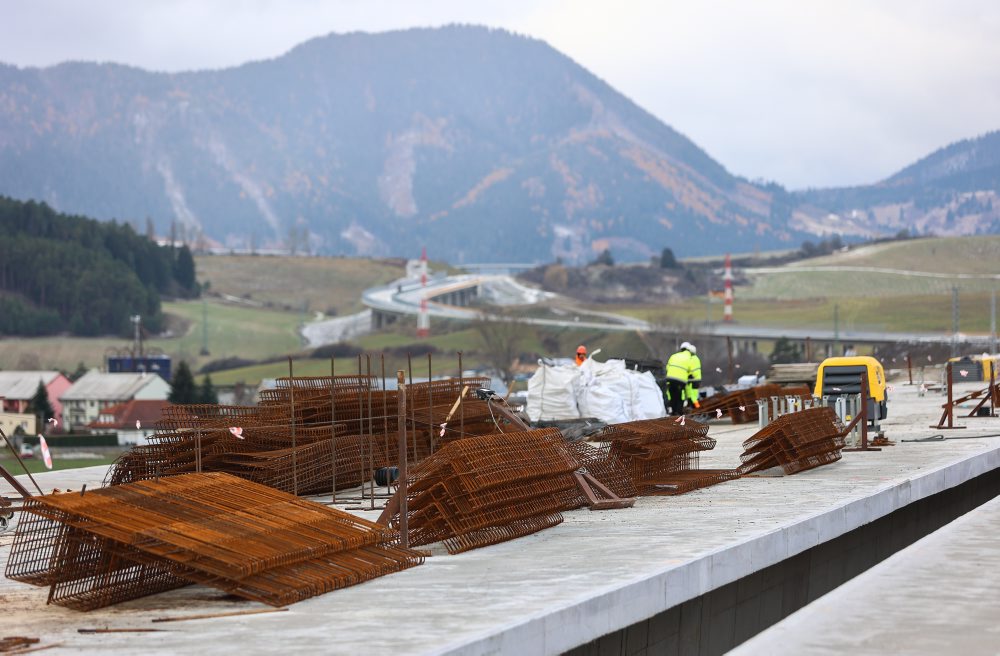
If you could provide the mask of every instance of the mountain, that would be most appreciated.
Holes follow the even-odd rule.
[[[874,236],[905,230],[916,233],[949,236],[1000,233],[1000,130],[972,139],[963,140],[942,148],[877,184],[844,188],[812,190],[791,195],[797,209],[792,224],[796,229],[835,232],[843,235]]]
[[[543,41],[472,25],[373,34],[357,33],[316,38],[277,58],[222,70],[164,74],[111,64],[68,63],[43,69],[0,66],[0,194],[39,200],[64,211],[140,223],[150,219],[161,236],[172,232],[188,243],[238,249],[278,248],[326,254],[414,256],[426,245],[433,257],[455,262],[496,261],[583,263],[609,248],[616,261],[644,260],[668,246],[680,256],[791,247],[818,235],[873,236],[902,230],[956,234],[998,230],[992,200],[997,189],[996,134],[946,148],[876,186],[789,193],[776,184],[759,185],[734,176],[693,143]]]
[[[56,208],[104,218],[153,222],[162,236],[174,221],[189,241],[198,234],[227,248],[287,247],[321,253],[414,255],[426,244],[434,256],[456,261],[588,261],[608,247],[618,260],[644,259],[668,246],[685,256],[802,238],[771,222],[771,192],[735,177],[683,135],[662,123],[586,70],[541,41],[482,27],[453,26],[376,34],[331,35],[310,41],[277,58],[229,69],[175,74],[153,73],[114,64],[69,63],[43,69],[0,66],[0,193],[41,200]]]

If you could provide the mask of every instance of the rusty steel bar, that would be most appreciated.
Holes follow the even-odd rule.
[[[335,358],[331,355],[331,380],[330,391],[331,413],[330,435],[331,455],[332,488],[331,497],[331,503],[336,503],[337,475],[336,431],[336,388],[333,382],[335,379]]]
[[[397,493],[399,497],[400,527],[401,542],[404,549],[409,548],[409,528],[408,524],[407,485],[408,478],[407,463],[408,458],[407,449],[406,420],[406,387],[403,370],[397,370],[398,408],[397,414],[398,418],[399,447],[398,451],[399,463],[399,473]]]
[[[433,392],[432,359],[430,351],[427,352],[428,373],[428,416],[431,417],[431,409],[433,406]],[[436,444],[435,435],[435,431],[432,421],[428,427],[429,435],[430,454],[434,454]]]
[[[35,479],[24,463],[4,432],[0,428],[0,434],[8,447],[15,457],[38,491],[40,495],[44,495],[40,487]],[[5,479],[25,498],[32,496],[30,492],[22,485],[8,472],[0,466],[0,470],[3,474]]]
[[[464,372],[463,367],[463,355],[462,351],[458,351],[459,382],[459,386],[463,391],[459,401],[460,423],[460,431],[459,429],[460,436],[465,437],[465,418],[464,397],[465,395],[463,381]]]
[[[292,468],[293,494],[298,496],[298,476],[297,463],[296,434],[296,416],[295,407],[293,363],[291,355],[288,357],[289,373],[289,382],[291,415],[291,427]]]

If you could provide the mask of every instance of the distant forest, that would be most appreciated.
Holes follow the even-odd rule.
[[[83,337],[108,334],[127,335],[130,330],[130,315],[140,314],[147,329],[158,333],[162,328],[161,296],[192,297],[200,294],[193,257],[188,247],[159,246],[148,238],[138,234],[128,225],[57,213],[44,203],[22,202],[0,195],[0,334],[31,336],[49,335],[66,332]]]

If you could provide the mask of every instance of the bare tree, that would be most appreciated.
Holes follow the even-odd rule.
[[[483,343],[483,352],[490,366],[504,382],[505,386],[509,389],[513,381],[515,361],[520,351],[520,344],[528,327],[517,322],[515,312],[510,309],[493,307],[488,311],[484,311],[473,324]]]

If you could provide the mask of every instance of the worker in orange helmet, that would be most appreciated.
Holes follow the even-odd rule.
[[[587,358],[587,348],[583,345],[579,345],[576,351],[575,364],[578,366],[582,365]]]

